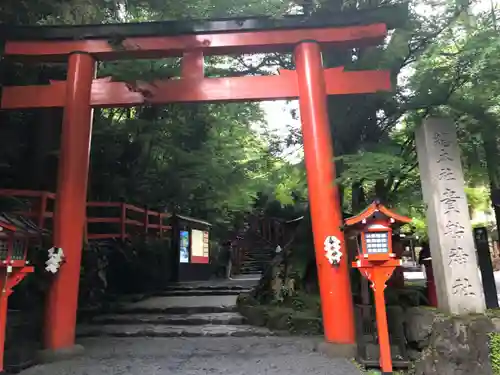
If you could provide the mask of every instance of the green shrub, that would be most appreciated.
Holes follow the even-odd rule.
[[[115,294],[140,293],[158,290],[166,286],[171,280],[173,275],[174,259],[169,240],[137,237],[130,242],[123,243],[113,249],[115,250],[109,255],[107,270],[107,277],[110,291]]]
[[[492,366],[493,374],[496,375],[500,375],[500,334],[496,333],[492,333],[490,336],[490,357]]]
[[[85,246],[82,259],[79,294],[79,308],[89,308],[102,307],[111,301],[112,297],[117,295],[152,292],[163,288],[172,279],[174,260],[169,241],[164,239],[137,237],[130,241],[124,242],[116,240],[92,241]]]

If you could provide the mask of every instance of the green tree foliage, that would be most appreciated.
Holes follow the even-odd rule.
[[[436,37],[432,46],[426,50],[414,64],[405,89],[411,92],[411,99],[408,103],[408,109],[403,117],[406,129],[411,132],[427,114],[451,116],[458,125],[458,133],[466,179],[468,186],[467,193],[471,211],[476,210],[488,211],[488,189],[482,188],[490,185],[494,188],[500,186],[497,162],[498,154],[498,81],[500,77],[499,58],[500,37],[496,25],[499,9],[492,3],[490,8],[472,11],[478,7],[469,8],[467,12],[463,12]]]
[[[132,111],[123,109],[102,111],[95,124],[92,160],[92,178],[91,191],[94,199],[113,200],[124,197],[129,201],[171,208],[174,203],[185,213],[217,220],[227,219],[231,213],[249,210],[258,191],[266,185],[267,178],[276,159],[271,156],[264,138],[255,133],[250,127],[262,121],[259,106],[248,104],[211,104],[202,106],[196,105],[174,105],[163,107],[146,107]]]
[[[336,158],[341,177],[338,182],[343,185],[346,209],[356,211],[373,198],[378,197],[421,222],[424,214],[413,134],[414,130],[428,114],[450,116],[459,124],[458,131],[467,183],[471,186],[467,191],[471,208],[485,210],[488,191],[483,186],[499,187],[498,156],[498,114],[499,48],[500,38],[497,27],[498,9],[495,4],[478,10],[475,3],[431,2],[417,1],[410,3],[409,19],[405,26],[396,29],[386,47],[361,50],[355,59],[334,60],[334,64],[350,65],[354,67],[391,69],[396,87],[396,95],[378,94],[363,98],[331,99],[332,129],[336,152],[342,156]],[[416,224],[424,232],[426,226]],[[339,118],[337,123],[333,115]]]

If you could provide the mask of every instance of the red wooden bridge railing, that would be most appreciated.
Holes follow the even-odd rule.
[[[141,208],[124,202],[100,202],[92,201],[87,203],[87,215],[86,238],[90,240],[118,238],[124,240],[135,234],[155,234],[161,237],[172,228],[166,222],[171,214],[151,210],[146,207]],[[51,229],[54,212],[54,205],[56,197],[54,193],[43,191],[30,190],[0,189],[0,197],[9,197],[18,199],[26,209],[13,211],[13,213],[32,219],[41,229]],[[100,228],[104,227],[109,231],[104,233],[97,233],[95,224],[100,224]]]

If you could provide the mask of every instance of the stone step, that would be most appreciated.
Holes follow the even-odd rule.
[[[262,256],[249,255],[245,255],[245,256],[241,258],[243,262],[244,261],[265,262],[271,261],[274,258],[271,256],[266,256],[262,255]]]
[[[271,260],[266,261],[260,260],[251,260],[246,259],[242,260],[241,264],[244,264],[250,266],[252,265],[259,266],[271,263]]]
[[[154,313],[177,314],[215,313],[226,312],[232,312],[236,311],[237,295],[221,296],[162,296],[152,297],[145,300],[124,305],[117,309],[119,313]]]
[[[264,267],[240,267],[240,271],[244,271],[249,273],[262,272],[264,269]]]
[[[240,267],[240,269],[250,270],[261,271],[265,268],[267,267],[265,266],[248,266],[244,264],[243,263]]]
[[[194,283],[190,285],[186,283],[187,284],[181,284],[177,285],[175,284],[164,287],[165,291],[187,291],[202,290],[225,291],[240,291],[248,289],[248,286],[242,285],[206,285]]]
[[[270,262],[270,260],[261,260],[247,259],[243,259],[241,263],[243,264],[250,265],[259,265],[266,264]]]
[[[188,314],[176,314],[172,315],[158,314],[111,314],[98,316],[92,319],[91,324],[110,324],[114,325],[133,324],[145,324],[184,325],[207,325],[211,324],[224,325],[240,325],[244,324],[246,320],[241,314],[234,312],[227,313]]]
[[[243,325],[201,325],[197,326],[169,325],[164,325],[160,324],[154,325],[143,324],[135,325],[118,325],[109,324],[105,325],[82,325],[77,328],[77,336],[82,337],[101,337],[105,336],[112,337],[224,337],[228,336],[243,337],[257,336],[260,337],[274,336],[275,334],[266,328]]]
[[[245,260],[241,262],[242,265],[249,266],[261,266],[266,265],[272,262],[268,261],[269,262],[256,261],[251,261]]]
[[[256,273],[252,273],[244,275],[234,275],[230,278],[233,280],[245,280],[254,282],[256,287],[258,284],[258,283],[262,276],[262,273],[260,272]]]
[[[268,264],[272,263],[271,261],[255,263],[254,262],[242,261],[240,264],[240,265],[250,267],[252,266],[257,267],[267,266]]]
[[[237,295],[251,291],[251,289],[226,290],[208,289],[203,289],[181,290],[177,290],[165,290],[154,294],[157,296],[226,296]]]
[[[255,251],[257,250],[244,251],[243,255],[247,255],[266,256],[271,256],[275,254],[275,249],[271,249],[273,250],[263,250]]]
[[[250,259],[243,259],[240,264],[250,265],[254,265],[259,266],[266,265],[272,263],[272,261],[271,259],[266,261],[255,261]]]
[[[121,314],[126,314],[130,313],[137,314],[196,314],[215,313],[219,313],[236,312],[238,311],[236,306],[185,306],[163,307],[160,306],[156,307],[123,307],[115,309],[116,313]]]

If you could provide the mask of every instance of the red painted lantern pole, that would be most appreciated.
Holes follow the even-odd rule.
[[[345,249],[343,232],[341,231],[342,215],[338,189],[334,183],[335,175],[330,127],[328,117],[323,66],[320,45],[313,41],[304,41],[295,48],[295,58],[299,92],[299,98],[308,186],[310,207],[320,290],[324,330],[326,341],[341,344],[355,344],[354,316],[347,255],[344,250],[344,256],[338,265],[332,266],[325,255],[325,241],[333,236],[338,240],[341,249]]]
[[[92,110],[90,106],[91,86],[95,71],[95,62],[92,56],[87,53],[75,52],[69,56],[66,98],[63,122],[61,151],[59,159],[59,172],[55,215],[54,246],[63,249],[65,256],[65,263],[56,275],[49,292],[47,304],[45,332],[45,348],[53,350],[66,349],[74,346],[81,258],[86,211],[87,184],[89,163],[92,115]]]
[[[400,265],[400,261],[392,259],[377,265],[367,265],[362,261],[359,267],[361,273],[372,282],[371,286],[373,290],[374,296],[376,314],[377,332],[380,351],[380,366],[383,374],[392,374],[393,369],[391,353],[389,332],[387,320],[387,315],[385,303],[385,295],[386,283],[391,276],[396,267]]]
[[[0,374],[4,373],[4,355],[5,341],[7,320],[8,304],[8,298],[6,278],[3,273],[7,271],[4,268],[3,272],[0,272],[0,278],[2,278],[1,282],[0,299]]]

